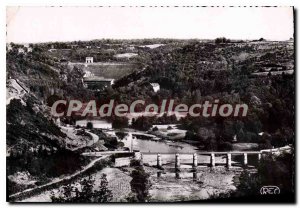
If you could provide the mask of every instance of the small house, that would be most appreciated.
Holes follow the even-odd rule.
[[[160,89],[160,85],[157,83],[150,83],[154,91],[154,92],[158,92]]]
[[[86,59],[85,63],[93,63],[93,57],[86,57]]]

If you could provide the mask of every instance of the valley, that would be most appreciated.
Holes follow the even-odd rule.
[[[291,157],[295,140],[295,126],[294,121],[295,95],[294,40],[282,41],[252,40],[197,40],[161,39],[119,40],[101,39],[103,40],[42,43],[30,44],[28,52],[20,52],[26,45],[11,43],[7,45],[7,94],[6,99],[7,121],[6,150],[8,191],[9,197],[15,201],[32,202],[30,201],[49,202],[60,199],[60,194],[69,187],[83,187],[94,180],[92,187],[96,189],[104,183],[112,193],[112,201],[148,201],[153,202],[191,200],[208,200],[217,197],[226,197],[237,192],[246,177],[244,171],[250,171],[252,175],[269,168],[269,164],[276,166],[284,164],[287,168],[278,174],[292,174],[290,163],[285,162]],[[223,117],[219,115],[207,117],[177,116],[176,112],[170,115],[166,113],[156,116],[145,113],[143,107],[135,106],[136,113],[121,117],[114,115],[104,117],[88,114],[84,116],[76,112],[58,117],[51,115],[51,107],[58,100],[80,100],[83,104],[81,111],[90,100],[96,100],[98,104],[107,104],[113,99],[117,103],[131,104],[134,100],[141,100],[161,107],[164,100],[174,100],[174,104],[194,105],[216,100],[222,104],[238,105],[246,103],[249,107],[247,116]],[[212,156],[203,154],[217,152],[259,151],[289,146],[289,151],[280,152],[273,161],[266,156],[259,167],[256,158],[249,156],[247,167],[242,167],[243,156],[232,156],[233,169],[228,170],[225,166],[227,159],[223,154],[214,157],[221,166],[211,167],[207,165],[197,167],[195,173],[190,171],[194,152],[199,158],[199,163],[210,164]],[[141,177],[147,188],[142,200],[137,193],[135,180]],[[182,171],[174,171],[175,156],[177,153],[181,155]],[[157,166],[157,154],[162,154],[163,161],[168,161],[165,170]],[[283,181],[284,186],[282,190],[289,194],[290,181]],[[144,153],[143,158],[135,157],[139,153]],[[66,108],[60,108],[61,112],[67,112]],[[88,79],[94,83],[86,84]]]

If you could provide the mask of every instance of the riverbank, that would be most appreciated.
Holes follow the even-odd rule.
[[[149,190],[149,202],[174,202],[178,201],[199,200],[204,200],[220,194],[225,194],[230,192],[236,190],[234,182],[235,178],[239,176],[241,170],[233,170],[229,171],[223,167],[217,167],[213,169],[209,168],[202,168],[197,171],[196,175],[192,172],[181,172],[176,174],[175,172],[162,172],[161,170],[154,167],[144,166],[145,171],[150,175],[151,186]],[[129,174],[133,169],[132,167],[125,167],[121,169],[125,174]]]

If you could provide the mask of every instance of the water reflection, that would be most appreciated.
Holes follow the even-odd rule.
[[[163,172],[159,171],[157,173],[157,177],[160,178],[162,173]]]
[[[193,180],[196,181],[197,179],[197,172],[193,172]]]

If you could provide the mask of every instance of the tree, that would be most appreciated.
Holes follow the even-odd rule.
[[[230,43],[230,39],[226,39],[225,37],[219,37],[221,38],[216,38],[215,41],[216,44],[225,43]]]
[[[104,145],[109,148],[111,149],[115,149],[118,148],[118,141],[116,137],[106,137],[105,139],[105,143]]]
[[[81,181],[80,182],[80,189],[74,184],[70,185],[69,183],[67,186],[63,186],[61,192],[60,190],[59,196],[55,196],[53,192],[51,198],[52,202],[60,203],[64,202],[65,203],[70,203],[79,202],[83,203],[92,202],[108,202],[112,200],[112,194],[110,190],[108,188],[108,182],[104,173],[101,178],[100,186],[99,189],[95,190],[94,191],[95,181],[94,179],[90,177],[86,178]]]
[[[232,151],[233,149],[233,145],[229,142],[221,142],[218,147],[218,150],[221,151]]]
[[[91,122],[87,122],[87,127],[86,125],[87,129],[93,129],[93,123]]]
[[[256,195],[259,196],[261,192],[259,192],[261,187],[270,185],[271,184],[280,188],[280,195],[276,195],[276,197],[287,195],[291,197],[293,196],[295,190],[294,183],[294,174],[293,170],[294,164],[293,152],[289,153],[282,153],[279,156],[275,157],[271,155],[262,158],[261,162],[259,164],[257,173],[251,173],[246,170],[242,173],[239,179],[240,183],[237,187],[237,189],[233,194],[235,197],[240,196],[247,196],[247,197]]]
[[[103,174],[101,178],[101,182],[99,191],[96,191],[95,195],[96,193],[97,197],[98,195],[97,202],[108,202],[112,200],[112,194],[110,190],[108,188],[108,182],[106,176],[106,174]]]
[[[153,118],[142,116],[140,117],[139,117],[134,121],[132,123],[132,127],[139,130],[146,131],[152,127],[152,122]]]
[[[132,179],[130,183],[132,192],[133,192],[133,196],[130,196],[129,201],[146,202],[147,202],[149,197],[149,193],[148,191],[151,185],[150,182],[149,178],[149,174],[145,172],[143,166],[137,166],[135,170],[132,171],[131,175]]]
[[[159,129],[155,126],[156,127],[152,128],[152,131],[158,131]]]
[[[124,117],[116,117],[118,116],[114,117],[112,123],[112,127],[115,128],[119,129],[120,128],[124,128],[128,127],[128,118]]]
[[[129,135],[125,132],[122,132],[120,131],[115,133],[118,138],[122,140],[127,136]]]

